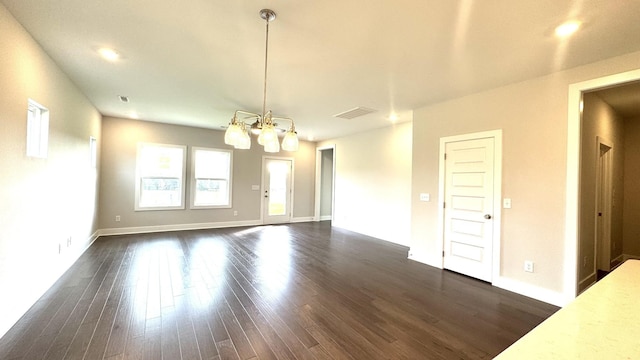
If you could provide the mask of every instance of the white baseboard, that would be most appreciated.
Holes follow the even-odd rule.
[[[443,269],[442,262],[442,261],[438,262],[434,262],[432,258],[414,250],[410,249],[408,255],[408,259],[427,265],[440,269]]]
[[[325,216],[320,216],[319,221],[325,221],[332,220],[332,215],[323,215]]]
[[[625,254],[622,255],[623,259],[623,262],[627,260],[632,259],[640,260],[640,256]]]
[[[508,278],[500,277],[492,282],[492,285],[500,288],[550,304],[557,306],[564,306],[571,300],[562,293],[557,292],[547,289],[532,285]],[[410,250],[408,259],[415,261],[440,269],[442,269],[442,263],[434,261],[432,257],[425,256],[414,250]]]
[[[492,285],[500,288],[550,304],[561,307],[570,302],[574,297],[558,292],[543,288],[506,277],[499,277],[492,282]]]
[[[499,277],[492,282],[492,285],[509,291],[560,307],[565,305],[574,298],[569,299],[565,294],[532,285],[519,281],[504,277]],[[440,269],[442,269],[442,262],[434,261],[433,257],[426,256],[414,250],[410,250],[408,259],[415,261]]]
[[[204,229],[223,228],[233,227],[252,226],[262,225],[261,220],[251,220],[247,221],[220,222],[202,223],[180,224],[174,224],[154,226],[127,227],[125,228],[111,228],[99,230],[99,236],[125,235],[129,234],[148,233],[173,231],[194,230]]]
[[[148,226],[102,229],[98,231],[100,236],[127,235],[132,234],[149,233],[175,231],[209,229],[234,227],[255,226],[264,225],[260,220],[248,220],[246,221],[218,222],[204,223],[178,224],[173,224],[154,226]],[[313,215],[309,217],[297,217],[291,219],[290,223],[312,222],[314,220]]]
[[[583,292],[595,283],[597,279],[597,275],[595,271],[590,274],[578,282],[578,286],[577,288],[579,293]]]

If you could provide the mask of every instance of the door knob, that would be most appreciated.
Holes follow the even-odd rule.
[[[491,219],[493,217],[489,214],[487,214],[483,216],[485,217],[483,218],[487,219]]]

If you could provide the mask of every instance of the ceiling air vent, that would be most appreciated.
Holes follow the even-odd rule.
[[[377,112],[377,110],[367,108],[363,107],[357,107],[352,109],[351,109],[341,113],[333,115],[334,117],[346,119],[352,119],[369,114],[375,112]]]

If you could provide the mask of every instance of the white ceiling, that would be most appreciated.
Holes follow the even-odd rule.
[[[595,92],[600,98],[614,108],[617,114],[624,118],[640,118],[640,82],[634,82],[598,91]]]
[[[389,125],[389,113],[398,113],[401,122],[411,120],[411,110],[428,104],[551,73],[557,71],[640,50],[640,0],[456,0],[325,0],[319,1],[249,0],[55,0],[0,0],[72,79],[103,114],[124,117],[137,113],[140,119],[212,128],[226,125],[236,108],[260,113],[262,100],[265,22],[257,15],[261,8],[272,8],[278,17],[270,26],[269,71],[267,106],[274,114],[294,118],[298,132],[304,138],[324,139]],[[569,18],[584,21],[582,29],[567,41],[553,37],[553,28]],[[376,109],[375,113],[349,120],[335,118],[333,115],[359,106]],[[114,47],[124,57],[112,64],[99,57],[96,50],[102,46]],[[119,102],[118,95],[129,96],[130,103]]]

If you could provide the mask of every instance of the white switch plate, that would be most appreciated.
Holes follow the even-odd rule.
[[[430,194],[428,193],[420,193],[420,197],[419,195],[420,201],[429,202],[430,200]]]
[[[260,186],[258,185],[252,185],[251,188],[254,192],[255,191],[260,190]]]
[[[512,203],[510,198],[504,198],[503,201],[503,208],[508,209],[510,209],[512,207]]]

